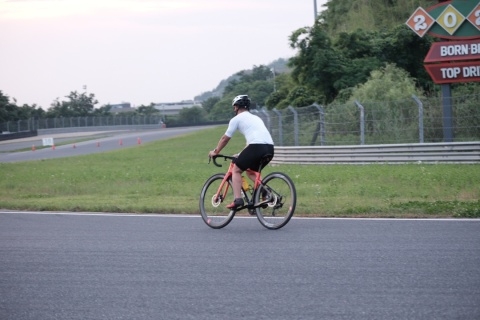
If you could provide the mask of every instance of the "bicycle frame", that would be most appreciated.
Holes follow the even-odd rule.
[[[230,162],[229,167],[216,193],[217,197],[221,195],[222,202],[225,199],[228,192],[230,185],[226,182],[233,176],[234,162]],[[241,189],[245,196],[247,203],[236,210],[238,211],[247,208],[252,209],[262,204],[253,205],[252,200],[253,202],[253,197],[250,199],[246,190],[245,190],[242,185]],[[255,175],[253,191],[252,195],[258,187],[262,184],[261,173],[255,170],[247,169],[246,171]],[[227,159],[233,160],[235,157],[221,155],[217,155],[217,157],[222,157],[226,160]],[[222,166],[216,163],[214,158],[214,164],[218,166]]]

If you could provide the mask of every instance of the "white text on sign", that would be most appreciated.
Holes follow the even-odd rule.
[[[469,55],[480,55],[480,43],[474,43],[472,44],[463,44],[455,45],[441,46],[440,49],[440,55],[443,57],[452,56],[452,57],[456,56]]]
[[[480,77],[480,66],[464,66],[466,67],[441,68],[440,70],[442,73],[442,78],[445,79],[454,79],[458,77],[460,75],[465,78],[476,77]]]

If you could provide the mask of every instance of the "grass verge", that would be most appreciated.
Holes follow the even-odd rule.
[[[218,168],[208,162],[207,152],[214,147],[226,128],[222,127],[202,131],[176,138],[154,142],[116,151],[77,157],[18,163],[0,163],[0,208],[22,210],[155,213],[174,213],[197,214],[199,193],[204,182],[212,174],[224,171],[226,167]],[[358,217],[480,217],[480,165],[434,164],[408,164],[402,165],[380,164],[363,165],[274,165],[266,167],[264,174],[275,171],[285,172],[294,180],[297,190],[298,199],[296,216]],[[244,147],[244,138],[237,134],[224,151],[227,155],[235,153]]]

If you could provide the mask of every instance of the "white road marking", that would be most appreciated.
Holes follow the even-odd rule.
[[[24,214],[47,215],[61,215],[84,216],[103,216],[122,217],[159,218],[200,218],[200,214],[144,214],[122,213],[85,212],[66,212],[44,211],[24,211],[4,210],[0,210],[0,214]],[[468,218],[353,218],[331,217],[294,217],[291,219],[300,220],[341,220],[364,221],[397,221],[401,222],[404,221],[433,221],[431,222],[446,221],[463,222],[465,221],[480,222],[480,219]],[[236,216],[234,219],[243,218],[251,219],[257,217]]]

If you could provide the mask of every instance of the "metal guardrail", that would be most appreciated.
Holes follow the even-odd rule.
[[[37,130],[31,130],[33,131],[28,131],[9,133],[0,133],[0,141],[10,140],[15,139],[19,139],[24,138],[37,136],[38,134]]]
[[[480,142],[454,142],[452,143],[429,143],[407,144],[371,145],[349,146],[321,146],[275,147],[275,155],[271,163],[282,164],[335,164],[339,163],[352,164],[381,163],[412,163],[416,162],[431,163],[480,163]]]

